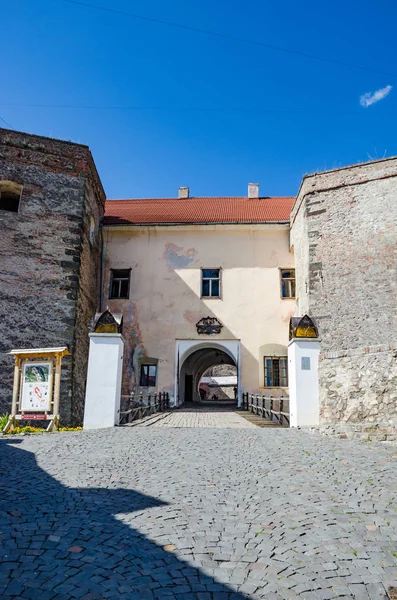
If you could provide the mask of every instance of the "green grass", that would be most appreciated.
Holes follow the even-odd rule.
[[[4,414],[0,416],[0,431],[2,431],[6,425],[9,419],[9,415],[8,414]]]

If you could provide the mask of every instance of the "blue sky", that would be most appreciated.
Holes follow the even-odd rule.
[[[189,185],[192,195],[246,195],[248,181],[259,181],[261,195],[295,195],[303,174],[397,154],[397,44],[395,32],[397,5],[394,0],[333,1],[205,0],[194,2],[179,0],[85,0],[91,4],[194,27],[366,67],[362,70],[219,37],[215,37],[56,0],[1,0],[2,32],[0,117],[19,130],[89,144],[109,198],[176,196],[178,186]],[[367,107],[360,106],[360,96],[392,85],[393,89],[384,99]],[[141,107],[140,110],[108,107]]]

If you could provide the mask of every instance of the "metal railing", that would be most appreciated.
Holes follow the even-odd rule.
[[[161,392],[152,394],[144,395],[141,392],[138,396],[133,393],[129,396],[129,406],[128,410],[120,411],[120,416],[119,425],[124,425],[153,414],[166,411],[169,409],[169,396],[168,392]]]
[[[279,424],[284,427],[290,427],[289,410],[289,397],[275,397],[271,396],[269,397],[247,393],[243,393],[242,398],[242,410],[247,410],[263,418]]]

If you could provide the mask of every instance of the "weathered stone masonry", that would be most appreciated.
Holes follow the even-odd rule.
[[[2,383],[0,390],[0,412],[8,412],[10,405],[12,386],[12,360],[6,353],[12,348],[26,348],[68,345],[72,356],[64,360],[61,391],[61,418],[64,423],[78,422],[82,419],[88,346],[87,328],[97,308],[100,271],[100,241],[99,228],[104,212],[105,195],[89,150],[87,146],[0,129],[0,180],[9,180],[22,185],[23,189],[18,214],[0,209],[0,376]]]
[[[304,179],[291,215],[291,244],[294,248],[296,266],[298,309],[300,314],[307,313],[318,320],[322,343],[319,372],[320,384],[321,419],[323,423],[350,422],[364,421],[368,423],[397,424],[397,165],[397,159],[392,158],[308,176]]]

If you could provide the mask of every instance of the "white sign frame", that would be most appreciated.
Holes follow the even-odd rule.
[[[31,412],[46,413],[51,412],[53,380],[53,363],[50,359],[49,361],[27,361],[22,363],[20,407],[20,412]]]

